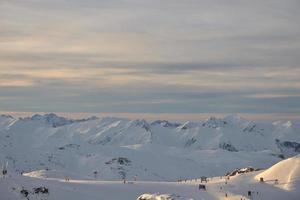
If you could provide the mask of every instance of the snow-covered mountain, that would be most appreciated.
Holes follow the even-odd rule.
[[[17,119],[8,115],[0,115],[0,162],[4,163],[8,162],[9,170],[23,172],[42,170],[44,176],[51,176],[53,169],[61,174],[73,174],[84,177],[109,180],[132,179],[136,177],[141,180],[172,180],[197,177],[204,175],[208,176],[221,175],[228,171],[238,167],[252,166],[258,168],[266,168],[286,157],[290,157],[300,153],[300,125],[295,122],[259,122],[247,120],[235,115],[227,116],[223,118],[216,118],[212,117],[204,121],[180,123],[163,120],[151,122],[144,120],[134,120],[108,117],[104,118],[93,117],[79,120],[69,119],[52,114],[47,114]]]

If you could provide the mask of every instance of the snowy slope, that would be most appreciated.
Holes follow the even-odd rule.
[[[180,123],[169,122],[165,120],[150,122],[143,120],[133,120],[121,118],[98,118],[94,117],[80,120],[69,119],[52,114],[36,115],[30,117],[17,119],[6,115],[0,115],[0,161],[3,165],[7,161],[10,171],[27,172],[50,169],[44,173],[51,177],[51,169],[62,175],[76,174],[80,177],[95,179],[110,180],[133,179],[137,176],[139,180],[176,180],[182,178],[187,179],[204,175],[208,176],[223,175],[228,171],[238,167],[252,166],[258,168],[266,168],[279,161],[284,157],[289,157],[300,153],[300,126],[295,122],[261,122],[249,121],[233,114],[221,119],[212,117],[204,121]]]
[[[97,199],[102,200],[136,200],[141,195],[146,193],[157,194],[169,194],[178,198],[173,200],[195,200],[201,197],[208,200],[216,199],[211,194],[207,193],[200,193],[195,186],[180,184],[173,182],[134,182],[126,184],[116,181],[97,181],[75,180],[66,181],[57,179],[40,179],[17,176],[16,176],[0,181],[0,200],[22,200],[27,199],[19,192],[23,189],[29,192],[28,196],[28,200],[93,200]],[[34,188],[38,187],[46,187],[50,194],[37,194],[33,193]],[[170,195],[156,195],[162,197],[166,197]]]
[[[48,178],[40,175],[44,173],[40,171],[35,173],[27,174],[39,178],[27,177],[14,174],[9,174],[9,176],[0,179],[0,199],[11,200],[20,200],[25,199],[23,191],[28,191],[27,200],[64,200],[68,199],[77,200],[92,200],[96,199],[103,200],[167,200],[197,200],[201,199],[210,200],[222,199],[235,200],[245,199],[246,200],[252,199],[269,200],[298,200],[300,195],[299,185],[293,184],[294,188],[284,186],[284,188],[279,187],[273,183],[261,182],[256,178],[263,175],[266,178],[279,178],[279,182],[284,181],[291,181],[291,178],[297,178],[299,174],[299,154],[298,156],[282,161],[271,167],[263,172],[259,171],[236,175],[232,177],[228,180],[224,177],[210,177],[208,183],[201,183],[200,179],[195,179],[179,182],[159,182],[131,181],[124,184],[123,181],[106,181],[79,179],[71,179],[68,181],[58,178]],[[44,187],[49,191],[46,194],[33,192],[39,187]],[[199,184],[205,184],[207,190],[199,190]]]
[[[300,155],[297,155],[297,156],[284,160],[278,163],[270,168],[259,174],[255,177],[258,180],[262,177],[266,183],[273,184],[274,184],[274,180],[278,179],[278,184],[275,184],[275,186],[281,188],[285,190],[294,191],[300,191]]]
[[[15,121],[16,121],[12,116],[8,115],[0,115],[0,131],[1,131],[6,128]]]

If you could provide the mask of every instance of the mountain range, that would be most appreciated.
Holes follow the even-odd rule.
[[[285,158],[291,157],[300,153],[300,122],[280,121],[271,122],[246,120],[236,115],[231,115],[221,118],[211,117],[205,120],[192,122],[188,121],[184,123],[172,122],[166,120],[148,121],[141,119],[134,120],[125,118],[105,117],[101,118],[93,117],[82,119],[70,119],[51,113],[42,115],[36,114],[31,117],[21,118],[5,115],[0,115],[0,162],[4,165],[8,164],[8,170],[20,173],[25,172],[32,172],[42,177],[61,176],[66,176],[89,179],[114,180],[129,179],[168,181],[172,181],[180,179],[189,179],[202,176],[218,176],[239,167],[252,166],[256,168],[267,168]]]

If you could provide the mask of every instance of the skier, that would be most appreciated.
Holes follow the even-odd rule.
[[[2,167],[2,171],[1,171],[3,179],[4,177],[5,179],[5,175],[9,172],[7,170],[8,162],[6,162],[6,165]]]
[[[93,174],[94,174],[94,178],[97,179],[98,172],[96,171],[94,171]]]

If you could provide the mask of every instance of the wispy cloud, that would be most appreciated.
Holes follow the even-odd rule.
[[[300,98],[300,94],[252,94],[250,95],[249,95],[244,96],[250,98],[263,99],[267,99],[282,98],[289,98],[293,97]]]

